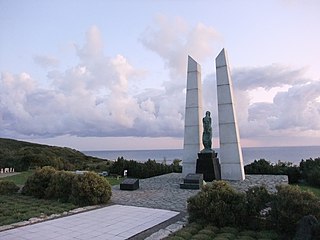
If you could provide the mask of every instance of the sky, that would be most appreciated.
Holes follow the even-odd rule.
[[[223,48],[227,50],[234,89],[236,110],[242,146],[247,147],[319,145],[320,141],[320,0],[301,1],[297,0],[244,1],[200,0],[135,0],[106,0],[0,0],[0,137],[68,147],[82,150],[157,149],[172,149],[183,148],[183,142],[187,61],[189,55],[201,65],[204,111],[211,110],[213,125],[213,148],[219,147],[215,66],[215,58]]]

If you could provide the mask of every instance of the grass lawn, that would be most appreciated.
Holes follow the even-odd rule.
[[[298,186],[299,186],[301,190],[308,191],[309,191],[313,192],[316,196],[320,198],[320,188],[315,187],[302,183],[298,183],[300,184],[294,184]]]
[[[20,185],[24,185],[28,177],[32,175],[34,171],[26,171],[15,175],[2,178],[2,179],[7,180],[13,181],[15,184]],[[110,176],[106,177],[106,178],[111,185],[116,185],[120,184],[123,180],[123,178],[109,177]]]
[[[56,214],[71,210],[79,206],[69,203],[63,203],[53,200],[49,200],[39,199],[29,196],[22,195],[17,193],[12,195],[0,195],[0,226],[18,222],[27,220],[33,217],[38,217],[41,215],[47,215]],[[13,181],[16,185],[24,185],[28,177],[33,174],[33,171],[26,171],[19,174],[7,177],[1,179],[9,180]],[[122,182],[123,178],[109,177],[105,177],[111,185],[117,185]]]
[[[8,180],[12,181],[17,185],[24,185],[28,177],[32,175],[34,171],[33,171],[29,170],[31,171],[20,172],[20,173],[15,175],[2,178],[4,180]]]
[[[118,178],[114,177],[108,177],[110,176],[106,177],[106,178],[112,187],[114,185],[118,185],[123,181],[123,177]]]
[[[57,201],[51,200],[47,200],[34,198],[29,196],[25,196],[20,194],[15,194],[11,195],[0,195],[0,225],[5,225],[26,220],[27,220],[33,217],[37,217],[41,215],[50,215],[56,213],[60,213],[71,210],[78,207],[76,205],[69,203],[61,203]]]

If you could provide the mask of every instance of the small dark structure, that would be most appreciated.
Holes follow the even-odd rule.
[[[120,190],[137,190],[139,187],[139,179],[132,178],[128,178],[124,180],[123,181],[120,185]]]
[[[184,182],[180,184],[180,188],[183,189],[200,189],[203,184],[203,174],[187,174],[187,175],[183,180]]]
[[[221,169],[220,165],[219,160],[217,157],[217,152],[216,154],[214,150],[206,151],[205,150],[198,153],[198,158],[196,164],[196,173],[201,174],[203,174],[203,177],[205,181],[210,182],[214,180],[220,180],[221,178]]]

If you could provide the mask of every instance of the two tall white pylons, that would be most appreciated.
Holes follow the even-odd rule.
[[[217,94],[218,100],[218,113],[220,144],[219,156],[221,167],[221,179],[228,180],[244,180],[245,178],[242,153],[236,115],[234,105],[233,88],[226,51],[223,48],[216,59]],[[196,167],[197,155],[203,148],[201,138],[203,129],[202,122],[203,113],[202,104],[202,94],[201,73],[201,69],[199,64],[189,56],[188,60],[186,101],[185,118],[184,140],[183,163],[183,174],[184,176],[190,173],[196,173]]]

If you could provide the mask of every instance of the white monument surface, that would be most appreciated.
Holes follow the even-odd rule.
[[[201,139],[203,129],[202,122],[202,95],[201,72],[201,68],[199,64],[193,59],[189,55],[188,59],[187,82],[185,117],[184,142],[183,161],[183,168],[182,172],[185,177],[189,173],[196,173],[196,161],[198,157],[197,155],[203,147]]]
[[[217,90],[218,104],[218,116],[219,126],[220,146],[219,157],[221,165],[221,178],[225,180],[244,180],[245,178],[242,153],[240,142],[239,132],[237,122],[234,105],[233,92],[232,82],[228,65],[228,61],[226,52],[223,48],[216,59]]]

